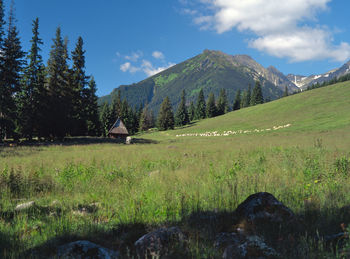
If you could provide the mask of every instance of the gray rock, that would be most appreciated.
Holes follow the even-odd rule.
[[[63,245],[58,248],[58,252],[56,256],[52,258],[59,258],[90,259],[109,259],[120,258],[120,256],[119,252],[108,249],[88,241],[82,240]]]
[[[235,245],[237,246],[247,240],[246,239],[244,236],[237,233],[230,233],[224,232],[218,234],[215,239],[214,246],[217,249],[223,249],[229,246],[230,245]]]
[[[265,192],[260,192],[262,193],[257,193],[250,196],[242,203],[238,206],[235,212],[239,217],[247,219],[249,221],[253,222],[259,219],[283,223],[290,220],[295,219],[294,213],[287,207],[282,203],[275,198],[272,194]]]
[[[256,230],[260,234],[262,230],[269,232],[270,234],[280,232],[291,227],[295,229],[299,228],[297,219],[293,212],[287,207],[282,203],[275,198],[272,194],[264,192],[260,192],[262,193],[257,193],[250,196],[242,203],[238,206],[235,212],[237,218],[240,225],[238,229],[244,233],[249,234],[256,233]]]
[[[20,211],[26,210],[35,206],[35,202],[34,201],[30,201],[30,202],[19,204],[15,207],[15,211],[19,212]]]
[[[240,244],[233,244],[227,247],[224,252],[223,257],[225,259],[252,259],[256,258],[263,259],[272,259],[281,258],[281,255],[274,250],[274,249],[267,246],[263,239],[257,236],[249,236],[244,243]]]
[[[166,256],[173,252],[173,248],[178,248],[184,245],[185,240],[185,236],[178,227],[173,227],[169,228],[162,228],[155,231],[147,234],[143,236],[135,242],[135,246],[138,258],[149,258]]]

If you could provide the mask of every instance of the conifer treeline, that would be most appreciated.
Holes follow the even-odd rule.
[[[0,0],[0,51],[3,55],[0,55],[0,141],[9,138],[17,139],[22,138],[30,139],[34,137],[50,139],[61,138],[67,136],[96,135],[100,134],[96,89],[96,84],[92,76],[87,76],[85,72],[85,55],[83,39],[79,36],[75,49],[69,54],[68,47],[68,39],[62,37],[60,28],[57,28],[47,65],[45,67],[41,54],[42,41],[39,34],[39,18],[33,21],[31,48],[27,54],[23,51],[15,21],[14,12],[11,6],[8,21],[4,21],[4,7],[3,0]]]
[[[262,89],[260,84],[257,80],[252,92],[250,85],[242,94],[240,90],[237,91],[236,96],[231,107],[230,108],[225,89],[221,89],[217,102],[215,99],[215,95],[211,92],[208,97],[207,101],[205,101],[204,93],[202,89],[200,90],[195,105],[192,101],[187,108],[185,97],[185,90],[182,91],[180,102],[174,117],[168,96],[166,97],[161,105],[157,121],[157,125],[160,130],[172,129],[176,126],[183,126],[188,124],[192,121],[206,118],[210,118],[224,114],[231,110],[235,110],[264,103]]]

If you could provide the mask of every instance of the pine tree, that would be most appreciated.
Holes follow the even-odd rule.
[[[138,110],[137,111],[136,107],[130,107],[129,112],[129,117],[130,125],[128,129],[129,133],[129,134],[133,135],[134,134],[138,131],[139,127]]]
[[[251,86],[249,85],[247,90],[243,92],[242,101],[241,108],[249,107],[250,106],[251,96]]]
[[[188,111],[189,116],[189,120],[192,121],[195,119],[195,107],[193,101],[191,101],[189,108],[189,113]]]
[[[53,40],[47,67],[47,86],[50,106],[47,112],[47,117],[49,128],[48,128],[50,136],[53,137],[63,138],[67,134],[69,126],[70,118],[72,95],[71,89],[69,89],[69,69],[67,63],[68,54],[67,47],[67,41],[62,40],[60,27],[58,27],[56,31],[56,36]]]
[[[8,112],[8,107],[7,101],[11,96],[11,91],[9,91],[8,87],[2,82],[3,80],[3,72],[2,74],[3,69],[4,61],[2,57],[0,55],[0,142],[5,138],[6,134],[6,128]],[[4,18],[4,7],[3,0],[0,0],[0,50],[3,50],[4,40],[5,35],[4,28],[5,23]]]
[[[0,88],[2,88],[2,101],[5,102],[1,104],[2,121],[4,124],[4,129],[5,136],[9,137],[18,138],[18,136],[15,132],[16,122],[19,123],[16,119],[17,116],[16,111],[17,109],[14,94],[21,90],[21,83],[24,61],[25,54],[22,50],[19,33],[15,24],[15,19],[14,15],[13,2],[12,3],[10,11],[8,24],[7,37],[5,38],[1,55],[1,65]]]
[[[106,137],[112,125],[110,122],[110,107],[108,103],[106,102],[105,102],[102,107],[100,113],[100,119],[101,131],[103,136]],[[114,123],[113,121],[112,123]]]
[[[263,98],[262,89],[259,81],[256,81],[256,83],[251,96],[251,101],[250,103],[253,107],[253,105],[262,104],[264,99]]]
[[[159,130],[163,130],[174,129],[174,117],[170,101],[168,95],[163,101],[160,107],[160,109],[158,117],[158,126]]]
[[[241,91],[239,88],[238,91],[236,93],[235,99],[233,105],[233,110],[239,110],[241,107]]]
[[[217,108],[215,102],[215,97],[213,93],[211,92],[209,95],[206,108],[206,113],[208,118],[211,118],[216,116],[217,114]]]
[[[146,131],[154,126],[153,116],[152,113],[149,108],[148,103],[143,109],[141,115],[139,123],[139,130],[142,131]]]
[[[45,69],[40,51],[41,51],[40,47],[43,43],[39,36],[39,20],[37,17],[33,22],[33,36],[31,40],[32,45],[29,53],[27,56],[29,63],[24,70],[24,74],[22,82],[21,90],[18,95],[19,121],[20,134],[30,140],[34,135],[40,137],[45,134],[45,115],[46,105],[45,105],[47,94],[44,86],[45,78]]]
[[[222,115],[228,112],[229,109],[228,104],[227,96],[226,91],[225,89],[221,89],[218,100],[217,109],[217,115]]]
[[[121,113],[122,105],[121,96],[121,92],[119,88],[115,101],[115,108],[114,106],[115,112],[117,117],[120,117]]]
[[[206,118],[206,106],[204,96],[203,89],[201,89],[198,95],[196,106],[196,111],[195,118],[198,119],[202,119]]]
[[[181,126],[185,125],[189,123],[189,117],[186,105],[185,92],[185,90],[183,90],[181,95],[181,99],[180,103],[176,112],[175,119],[175,125],[177,126]]]
[[[72,120],[72,129],[73,127],[72,135],[86,135],[87,131],[87,116],[88,118],[87,110],[84,103],[88,102],[88,91],[86,87],[87,86],[89,77],[86,76],[85,71],[85,52],[83,48],[84,43],[82,37],[79,37],[77,41],[75,49],[71,52],[72,56],[73,66],[70,72],[71,81],[72,99],[72,108],[70,116]]]
[[[86,93],[87,93],[86,98],[86,108],[85,110],[87,118],[86,119],[87,128],[87,132],[89,136],[97,136],[99,133],[100,123],[99,119],[98,108],[98,97],[96,96],[97,86],[96,88],[96,83],[93,76],[91,76]]]
[[[285,86],[285,88],[284,92],[283,97],[287,97],[289,94],[287,86]]]

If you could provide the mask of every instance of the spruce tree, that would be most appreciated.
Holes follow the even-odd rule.
[[[40,54],[41,49],[40,47],[43,43],[39,36],[39,20],[37,17],[33,22],[33,36],[31,40],[32,45],[29,53],[27,56],[29,63],[24,70],[24,73],[21,90],[18,95],[18,105],[19,111],[18,115],[20,132],[22,136],[28,139],[32,139],[33,136],[38,136],[39,138],[45,134],[45,122],[46,120],[44,111],[46,110],[46,102],[47,94],[44,86],[45,78],[45,69],[42,58]]]
[[[63,41],[60,27],[58,27],[56,31],[56,36],[53,40],[47,67],[47,87],[50,105],[47,111],[48,129],[51,137],[62,138],[67,134],[70,126],[70,115],[72,104],[71,105],[72,97],[72,92],[69,86],[69,68],[67,64],[68,53],[67,48],[67,41]]]
[[[206,118],[206,106],[204,96],[203,89],[201,89],[198,95],[196,106],[196,111],[195,118],[198,119],[202,119]]]
[[[115,105],[114,109],[115,109],[116,116],[119,117],[121,116],[122,103],[121,98],[121,93],[120,89],[119,89],[116,97],[114,105]]]
[[[97,86],[96,88],[96,83],[93,76],[91,76],[86,93],[87,93],[86,98],[86,103],[85,110],[87,118],[86,122],[87,126],[87,134],[90,136],[97,136],[99,133],[100,123],[99,119],[98,110],[98,97],[96,96]]]
[[[242,101],[241,108],[249,107],[250,106],[251,96],[251,86],[249,85],[247,90],[243,92]]]
[[[160,109],[158,117],[158,126],[159,130],[163,130],[174,129],[174,117],[170,101],[168,96],[166,97],[165,97],[160,107]]]
[[[215,97],[213,93],[211,92],[209,95],[206,108],[206,113],[208,118],[211,118],[216,116],[217,114],[217,108],[215,102]]]
[[[253,105],[262,104],[264,99],[263,98],[262,89],[259,81],[256,81],[255,86],[252,93],[251,97],[251,101],[250,103],[253,107]]]
[[[238,91],[236,93],[235,99],[233,105],[233,110],[239,110],[241,107],[241,91],[239,88]]]
[[[177,126],[181,126],[185,125],[189,123],[189,117],[186,105],[185,92],[185,90],[183,90],[181,95],[181,99],[180,103],[176,112],[175,119],[175,125]]]
[[[196,111],[193,101],[191,101],[189,108],[189,113],[188,111],[189,116],[189,120],[192,121],[195,119],[195,111]]]
[[[218,100],[217,109],[217,115],[222,115],[228,112],[229,106],[228,108],[228,103],[226,91],[225,89],[221,89]]]
[[[289,94],[287,86],[285,86],[285,88],[284,92],[283,97],[287,97]]]
[[[17,116],[16,112],[17,110],[16,101],[14,97],[16,92],[19,92],[21,88],[21,82],[23,69],[25,53],[22,49],[18,31],[15,22],[13,3],[12,3],[9,16],[7,35],[4,41],[1,57],[1,71],[0,82],[2,90],[2,102],[1,106],[2,119],[5,136],[9,137],[18,138],[18,134],[15,133],[15,129],[19,122],[16,120]]]
[[[88,93],[87,86],[89,77],[86,76],[85,71],[85,52],[83,48],[84,43],[82,37],[79,37],[77,41],[76,46],[74,50],[71,54],[72,56],[73,66],[70,72],[71,80],[70,85],[72,92],[72,108],[70,116],[71,118],[74,130],[71,131],[73,135],[87,135],[87,122],[88,112],[85,106],[88,101]]]
[[[3,69],[4,61],[2,57],[0,55],[0,142],[3,140],[6,134],[6,127],[8,112],[7,101],[11,96],[11,90],[10,92],[8,88],[3,82]],[[4,30],[5,21],[4,20],[4,7],[3,0],[0,0],[0,50],[3,50],[4,40],[5,35]]]
[[[146,104],[146,105],[143,109],[140,117],[139,126],[139,130],[142,131],[146,131],[154,126],[153,116],[151,111],[149,108],[148,104]]]
[[[112,125],[110,122],[110,107],[108,103],[106,101],[101,108],[100,116],[100,120],[101,130],[103,136],[106,137],[109,131],[112,126]]]

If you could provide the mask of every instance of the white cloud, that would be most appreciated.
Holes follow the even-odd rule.
[[[168,63],[166,66],[154,67],[151,62],[147,60],[143,60],[141,67],[143,72],[146,73],[147,76],[152,76],[161,72],[175,65],[174,63]]]
[[[157,59],[164,59],[165,58],[163,53],[159,51],[154,51],[152,54],[153,57]]]
[[[144,54],[140,51],[136,51],[138,52],[134,52],[129,55],[126,55],[125,58],[127,60],[134,62],[138,61],[143,55]]]
[[[127,62],[125,63],[120,66],[120,70],[124,72],[127,72],[134,73],[140,70],[140,68],[133,66],[132,66],[130,62]]]
[[[196,15],[194,19],[194,23],[200,26],[201,29],[213,29],[220,34],[231,30],[235,28],[241,31],[246,31],[254,33],[257,37],[254,39],[250,40],[249,46],[268,53],[275,56],[287,58],[294,62],[319,59],[330,59],[338,61],[344,61],[350,57],[350,44],[343,42],[337,45],[332,42],[332,33],[327,28],[318,26],[312,27],[304,25],[306,22],[313,23],[317,22],[316,16],[318,12],[323,11],[327,9],[327,4],[332,0],[290,0],[286,1],[280,0],[200,0],[207,10],[200,15]]]
[[[133,73],[141,71],[143,72],[149,77],[159,73],[175,65],[175,64],[170,62],[166,64],[168,65],[156,67],[149,61],[147,60],[142,60],[142,62],[139,66],[135,66],[128,62],[125,63],[120,66],[120,70],[123,72],[126,72]]]

